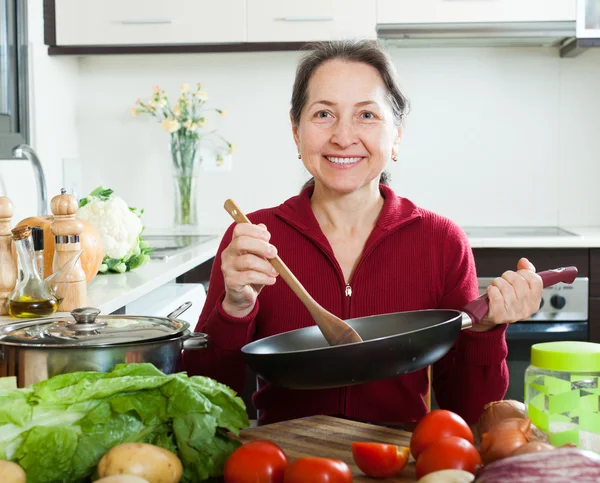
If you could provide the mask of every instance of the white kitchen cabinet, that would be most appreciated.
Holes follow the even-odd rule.
[[[56,0],[56,45],[63,46],[78,45],[82,46],[97,45],[158,45],[181,44],[224,43],[244,42],[246,38],[246,0],[60,0]]]
[[[376,0],[304,0],[300,2],[296,2],[277,0],[247,0],[247,42],[295,42],[332,40],[348,38],[376,38]]]
[[[576,17],[576,6],[577,0],[377,0],[377,24],[419,23],[457,23],[480,22],[526,22],[549,21],[574,21]]]

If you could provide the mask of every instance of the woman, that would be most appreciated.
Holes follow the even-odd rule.
[[[232,225],[224,236],[213,267],[207,299],[196,330],[210,334],[211,349],[185,354],[189,373],[208,375],[242,392],[245,368],[240,348],[253,340],[315,324],[309,313],[285,283],[279,280],[268,260],[278,253],[314,298],[327,309],[343,319],[419,309],[459,309],[478,295],[474,260],[465,234],[451,221],[414,205],[381,182],[387,162],[396,160],[406,102],[396,83],[394,68],[386,54],[372,41],[348,41],[319,44],[300,61],[293,90],[290,118],[299,157],[314,179],[299,194],[277,207],[248,214],[252,224]],[[527,259],[519,260],[516,272],[508,271],[489,286],[490,312],[480,325],[461,332],[453,349],[433,366],[433,387],[438,406],[457,412],[469,422],[476,422],[487,402],[503,398],[508,382],[505,334],[506,324],[527,318],[538,309],[542,290],[541,280]],[[424,399],[429,387],[426,369],[390,379],[342,388],[313,391],[289,390],[261,382],[253,400],[262,424],[316,414],[335,414],[369,421],[405,423],[418,421],[428,411]]]

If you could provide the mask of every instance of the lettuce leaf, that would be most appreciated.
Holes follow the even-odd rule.
[[[15,389],[16,383],[5,381],[0,386],[0,459],[12,460],[24,468],[29,483],[84,482],[94,475],[98,462],[109,449],[124,442],[143,442],[158,445],[177,454],[184,466],[183,482],[196,482],[222,475],[225,460],[240,443],[230,437],[229,433],[237,434],[249,425],[244,403],[231,389],[211,379],[197,376],[189,377],[184,373],[166,375],[150,364],[119,364],[111,373],[81,372],[59,375],[23,389]]]

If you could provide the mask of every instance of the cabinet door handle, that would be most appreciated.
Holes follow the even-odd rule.
[[[285,17],[275,18],[278,20],[289,22],[303,22],[310,21],[308,22],[315,21],[332,21],[335,19],[331,16],[287,16]]]
[[[171,24],[174,22],[170,19],[162,19],[158,18],[156,19],[125,19],[118,22],[119,23],[127,25],[134,25],[155,24]]]

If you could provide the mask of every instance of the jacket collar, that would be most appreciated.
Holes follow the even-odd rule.
[[[397,196],[391,188],[385,185],[380,185],[380,191],[384,199],[384,204],[367,244],[371,245],[389,233],[397,229],[421,218],[422,214],[419,208],[408,199]],[[282,204],[275,208],[275,215],[279,217],[323,246],[329,248],[329,243],[321,229],[311,207],[311,197],[315,186],[309,186],[298,195],[291,198]]]

